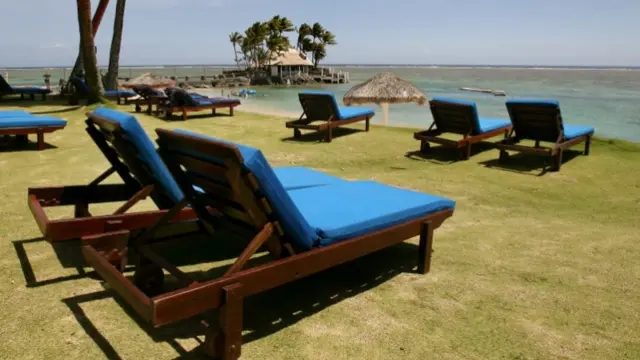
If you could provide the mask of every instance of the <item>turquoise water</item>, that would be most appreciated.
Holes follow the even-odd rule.
[[[344,93],[353,86],[383,71],[390,71],[411,82],[426,92],[428,98],[438,95],[477,101],[480,116],[508,118],[504,98],[486,94],[459,91],[459,87],[487,88],[506,91],[508,97],[554,98],[560,101],[565,123],[591,125],[596,127],[596,136],[640,141],[640,70],[573,69],[488,68],[396,67],[336,67],[336,70],[350,71],[351,83],[338,85],[320,85],[309,88],[330,90],[335,93],[340,103]],[[301,112],[296,93],[304,87],[256,87],[259,95],[242,101],[266,109],[296,113]],[[428,127],[432,120],[428,107],[412,104],[390,105],[389,124],[416,127]],[[171,68],[121,69],[121,76],[135,76],[148,70],[164,75],[196,76],[221,72],[222,67],[206,67],[189,67]],[[64,69],[45,69],[9,70],[10,82],[18,84],[42,84],[42,74],[46,71],[52,73],[52,85],[64,76]],[[376,116],[375,122],[381,122],[381,116]],[[219,94],[219,89],[210,92]],[[379,109],[372,105],[380,113]]]
[[[560,101],[565,123],[591,125],[595,127],[597,136],[640,141],[640,71],[630,70],[586,70],[504,69],[380,68],[374,69],[346,68],[342,70],[350,71],[351,84],[317,86],[313,89],[322,88],[334,92],[341,104],[342,97],[352,86],[367,79],[381,71],[391,71],[410,81],[425,92],[428,98],[435,96],[444,96],[472,100],[477,103],[480,116],[489,117],[508,118],[504,100],[510,97],[554,98]],[[277,88],[257,88],[259,95],[244,101],[266,108],[291,112],[301,112],[296,93],[301,89],[296,87],[279,87]],[[411,127],[428,127],[432,120],[428,106],[420,106],[413,104],[390,105],[389,125],[407,125]],[[459,91],[460,87],[487,88],[506,91],[507,97],[498,97],[488,94]],[[372,105],[378,112],[374,122],[382,122],[380,109]]]

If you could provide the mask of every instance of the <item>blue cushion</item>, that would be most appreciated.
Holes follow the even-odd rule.
[[[144,130],[133,115],[103,107],[100,107],[93,112],[97,116],[119,123],[125,134],[134,145],[138,151],[138,155],[141,161],[145,163],[155,178],[161,185],[168,196],[177,203],[183,199],[184,195],[175,182],[172,176],[158,154],[154,145]]]
[[[137,95],[134,91],[122,90],[108,90],[104,91],[105,96],[114,97],[132,97]]]
[[[179,133],[234,145],[239,151],[244,161],[245,168],[253,173],[259,183],[264,195],[272,206],[282,226],[293,242],[300,247],[304,249],[309,249],[316,245],[319,238],[298,210],[280,181],[260,150],[247,146],[183,130],[174,130]],[[221,160],[206,154],[192,154],[214,162],[221,162]]]
[[[273,167],[274,171],[279,180],[287,191],[300,189],[337,183],[347,182],[347,180],[321,172],[302,167]]]
[[[41,127],[62,126],[66,126],[67,122],[59,118],[44,116],[18,116],[16,117],[0,117],[0,128],[7,128],[30,127]]]
[[[444,97],[439,97],[437,96],[432,98],[432,101],[437,101],[450,103],[452,104],[468,106],[471,108],[472,114],[472,119],[474,131],[475,134],[479,134],[482,133],[481,126],[478,113],[477,106],[475,102],[467,100],[450,98]]]
[[[507,120],[497,119],[479,118],[479,125],[478,134],[489,132],[494,130],[507,127],[512,125],[511,121]]]
[[[21,110],[18,110],[14,111],[0,111],[0,118],[4,118],[23,117],[27,117],[34,116],[34,115],[26,111]]]
[[[390,186],[371,181],[353,181],[297,190],[289,193],[295,205],[321,238],[319,246],[324,246],[393,226],[443,210],[454,209],[456,201],[428,194]]]
[[[80,87],[81,88],[77,89],[79,91],[84,93],[88,93],[90,89],[83,79],[76,76],[75,76],[71,79],[75,80],[74,85],[76,85]]]
[[[364,107],[348,106],[339,107],[339,112],[340,112],[339,116],[340,120],[346,120],[364,116],[368,116],[370,117],[374,116],[375,112],[371,109]]]
[[[559,101],[551,99],[511,99],[506,102],[507,105],[522,105],[538,107],[549,108],[554,108],[560,110],[560,105]],[[589,134],[593,134],[595,130],[594,127],[581,125],[572,125],[563,123],[564,133],[565,140],[569,140],[581,136]]]
[[[589,134],[593,134],[595,130],[594,127],[588,126],[563,124],[564,129],[564,133],[565,139],[569,140],[577,137]]]

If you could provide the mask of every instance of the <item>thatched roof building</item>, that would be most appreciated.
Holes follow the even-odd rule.
[[[307,57],[300,53],[295,48],[290,48],[289,50],[280,54],[276,54],[270,64],[271,68],[271,76],[277,76],[290,75],[298,73],[308,73],[309,69],[314,65]]]

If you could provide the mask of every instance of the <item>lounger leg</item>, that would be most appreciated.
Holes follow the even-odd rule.
[[[30,100],[34,101],[35,99],[35,94],[30,94]]]
[[[499,162],[503,162],[504,161],[508,158],[508,154],[506,150],[501,149],[500,151],[499,158]]]
[[[25,99],[24,94],[21,94],[21,100],[24,100]]]
[[[212,108],[212,115],[216,115],[216,108]]]
[[[187,112],[186,110],[182,112],[182,120],[185,121],[187,120]]]
[[[586,138],[585,142],[585,146],[584,155],[587,156],[590,154],[591,136],[592,135],[588,135]]]
[[[327,141],[329,144],[332,140],[332,128],[333,127],[329,126],[327,132],[326,142]]]
[[[233,284],[228,286],[223,287],[224,304],[220,310],[219,323],[220,329],[215,333],[212,328],[208,330],[205,339],[204,348],[206,355],[226,360],[237,359],[241,356],[242,334],[242,315],[243,299],[241,293],[241,284]]]
[[[419,274],[425,274],[430,271],[431,259],[431,255],[433,251],[433,227],[430,221],[422,223],[421,227],[419,247],[418,270]]]
[[[43,93],[42,95],[42,99],[43,101],[46,100],[46,94]]]
[[[559,171],[561,167],[562,163],[562,155],[563,151],[564,150],[560,149],[556,152],[558,153],[553,157],[553,162],[552,171]]]
[[[463,160],[467,160],[470,158],[471,154],[471,144],[472,143],[468,142],[465,147],[463,151],[464,151],[463,156]]]
[[[230,111],[229,109],[230,113],[230,116],[234,116],[234,107],[230,107]]]
[[[298,129],[296,128],[292,131],[294,131],[294,138],[298,138],[301,137],[301,131]]]
[[[42,132],[38,132],[37,135],[37,149],[39,150],[43,150],[44,148],[44,133]]]
[[[366,118],[365,123],[365,131],[367,131],[368,132],[370,128],[370,118]]]
[[[425,140],[421,140],[420,151],[423,154],[429,153],[428,152],[430,148],[430,144],[426,141]]]

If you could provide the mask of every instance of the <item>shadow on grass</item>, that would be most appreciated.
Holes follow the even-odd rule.
[[[309,142],[307,143],[316,142],[326,142],[327,130],[321,131],[315,131],[303,133],[300,137],[296,137],[292,136],[290,137],[282,138],[281,141],[286,142]],[[365,132],[366,131],[358,129],[350,128],[341,127],[332,129],[332,139],[334,139],[353,134]]]
[[[55,95],[51,96],[48,96],[46,100],[42,100],[38,95],[34,101],[28,98],[23,99],[12,97],[14,98],[4,98],[0,101],[0,105],[22,107],[26,108],[46,106],[51,106],[64,105],[68,106],[68,101],[66,98]]]
[[[51,244],[61,264],[65,268],[76,268],[78,274],[73,274],[39,281],[36,276],[28,256],[26,249],[26,245],[36,243],[45,242],[44,238],[35,238],[31,239],[13,241],[14,249],[19,260],[26,284],[28,288],[44,286],[61,282],[80,279],[86,277],[87,273],[84,269],[80,246],[78,241],[62,242]]]
[[[39,151],[37,146],[37,142],[28,141],[25,143],[24,141],[17,139],[13,137],[9,140],[3,140],[0,134],[0,153],[7,152],[33,151]],[[57,149],[57,146],[44,142],[44,150]]]
[[[35,112],[31,113],[35,115],[54,114],[58,114],[63,113],[76,111],[83,107],[83,105],[77,105],[77,106],[62,108],[64,109],[55,110],[51,110]]]
[[[315,314],[332,305],[364,292],[383,283],[404,272],[414,271],[417,257],[417,246],[409,243],[401,243],[394,246],[327,270],[250,297],[245,299],[243,309],[243,343],[248,343],[268,336],[292,325],[307,317]],[[192,339],[201,345],[204,341],[204,329],[199,320],[204,320],[213,325],[217,324],[217,311],[205,314],[170,325],[158,328],[154,328],[143,321],[119,296],[115,296],[108,290],[95,293],[76,296],[62,300],[69,308],[85,331],[102,350],[108,359],[121,359],[115,349],[93,324],[89,315],[82,308],[83,303],[104,299],[112,296],[128,316],[132,317],[140,327],[156,342],[165,342],[174,348],[179,359],[205,358],[199,346],[192,350],[185,349],[178,340]],[[225,267],[211,271],[190,273],[191,277],[198,278],[205,274],[222,273]],[[134,342],[126,346],[135,346]]]
[[[517,153],[515,154],[510,154],[504,161],[497,158],[481,162],[479,163],[488,168],[492,168],[512,172],[535,176],[542,176],[551,170],[552,160],[550,156],[540,156],[532,154]],[[563,154],[562,165],[581,155],[583,152],[570,150],[565,150]],[[541,171],[538,173],[531,173],[537,170]]]
[[[407,152],[404,157],[418,161],[427,161],[433,163],[442,165],[455,163],[461,161],[460,155],[462,150],[457,148],[447,147],[441,145],[437,146],[432,145],[426,153],[424,153],[419,150]],[[476,143],[471,148],[471,157],[484,152],[494,149],[493,144],[487,143]]]

